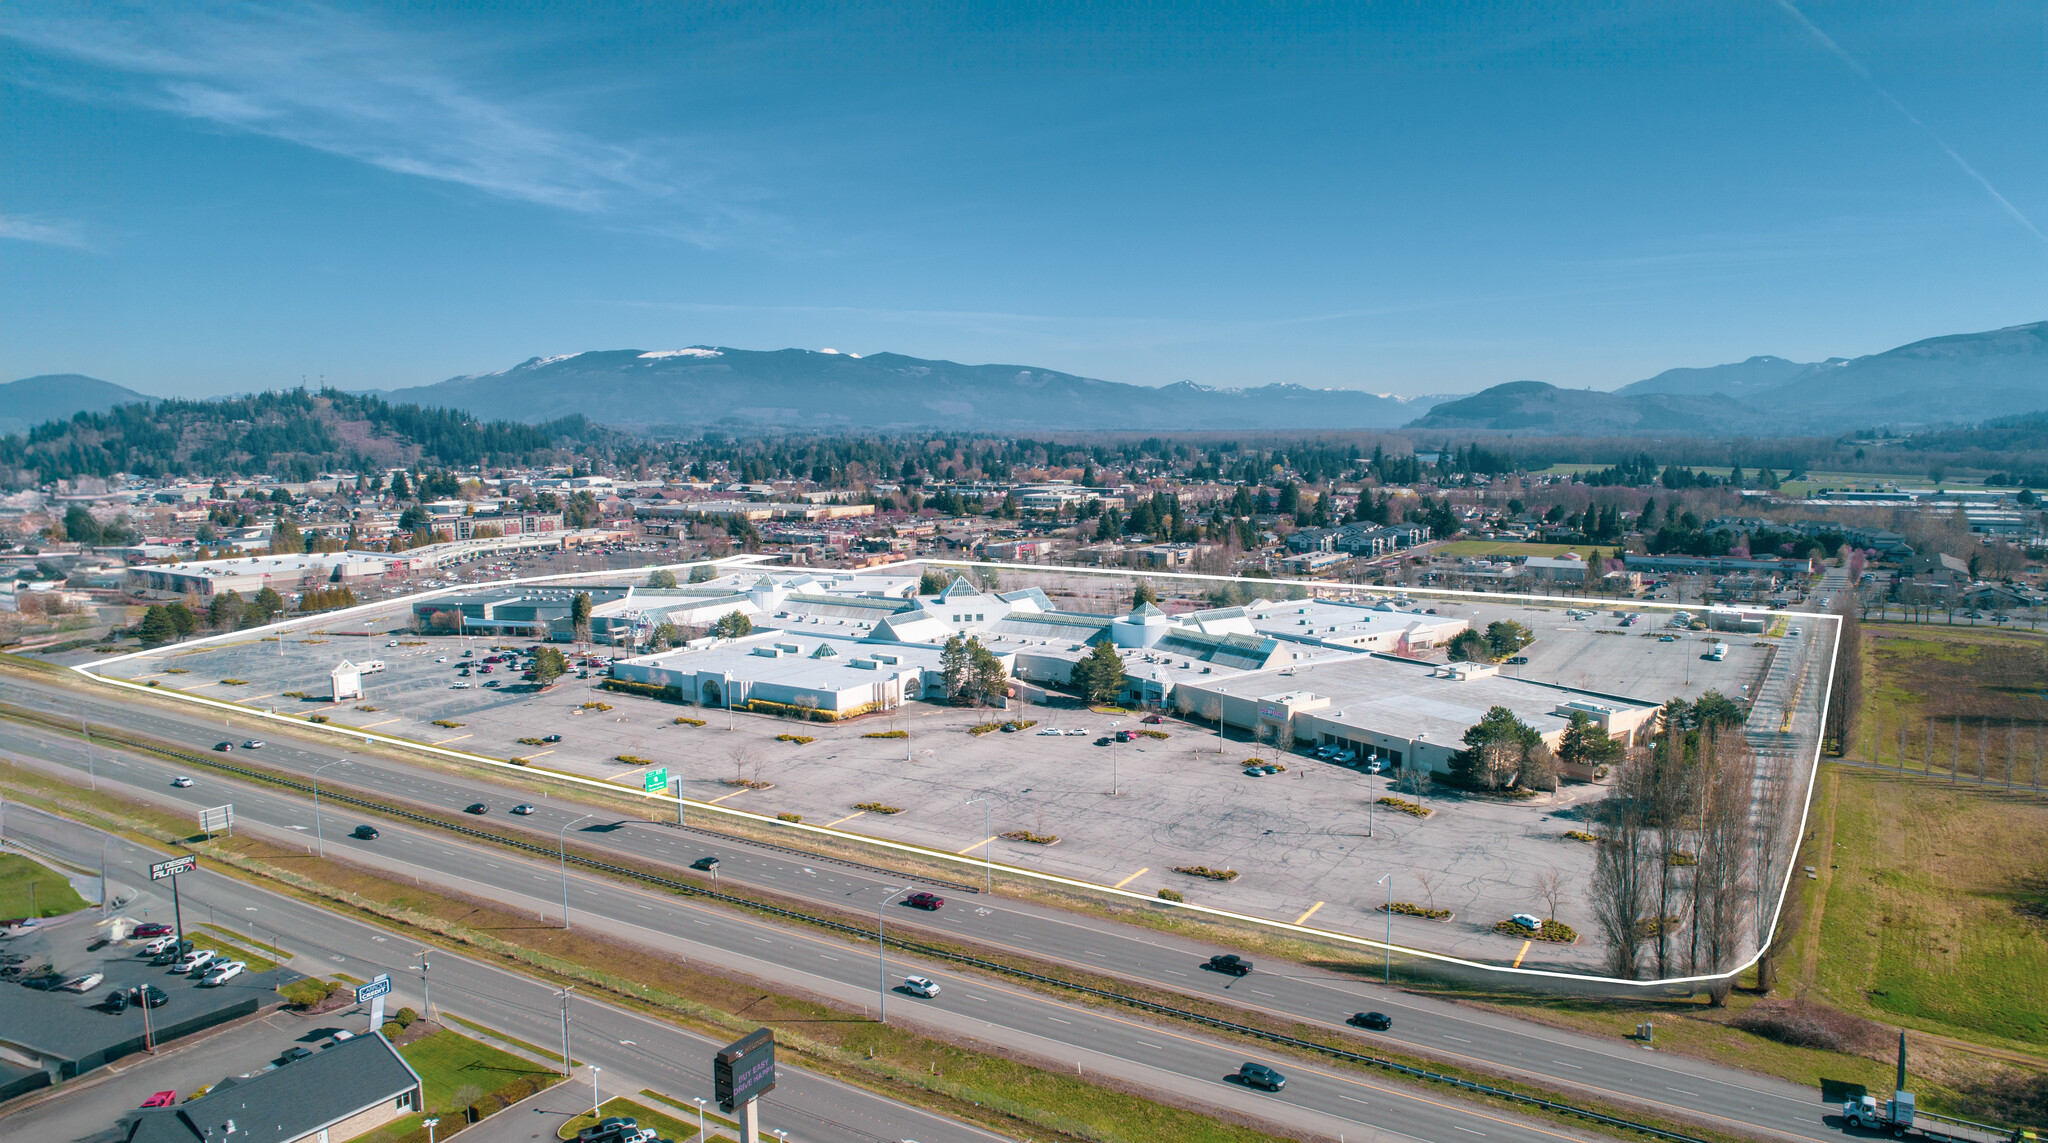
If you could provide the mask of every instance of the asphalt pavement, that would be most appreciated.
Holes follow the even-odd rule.
[[[1505,1070],[1557,1087],[1599,1093],[1726,1125],[1815,1140],[1830,1137],[1816,1092],[1785,1082],[1633,1045],[1573,1034],[1296,965],[1277,965],[1240,980],[1202,972],[1198,966],[1216,949],[1108,921],[998,898],[959,895],[935,915],[896,907],[890,921],[1118,976],[1335,1028],[1353,1011],[1378,1010],[1395,1018],[1392,1032],[1357,1036],[1363,1051],[1380,1042]],[[869,909],[906,880],[690,831],[648,824],[622,824],[610,813],[576,830],[580,845],[680,867],[703,855],[721,857],[720,877],[845,909]],[[435,807],[455,810],[480,799],[494,807],[493,818],[549,842],[585,808],[397,762],[352,757],[323,771],[323,780]],[[230,733],[216,721],[44,685],[9,687],[11,700],[108,721],[201,750]],[[0,729],[0,746],[80,766],[85,752],[74,739],[8,724]],[[268,765],[304,773],[338,758],[339,752],[290,740],[274,740],[258,757]],[[193,807],[234,800],[241,814],[249,787],[200,771],[193,790],[160,790]],[[560,884],[528,871],[523,883],[500,886],[543,915],[560,916]],[[274,792],[286,822],[303,833],[313,822],[303,803]],[[528,819],[502,816],[517,801],[532,801],[540,811]],[[142,783],[159,781],[169,763],[155,762]],[[353,825],[357,818],[329,810],[327,820]],[[449,872],[462,882],[474,879],[473,867]],[[219,796],[223,786],[239,791],[234,799]]]

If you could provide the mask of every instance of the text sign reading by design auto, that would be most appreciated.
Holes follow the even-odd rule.
[[[172,877],[178,874],[195,870],[197,862],[196,855],[186,855],[150,865],[150,876],[152,880],[160,880]]]

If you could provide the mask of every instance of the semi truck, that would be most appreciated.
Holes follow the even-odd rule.
[[[1910,1138],[1928,1140],[1938,1143],[2035,1143],[2038,1133],[2028,1128],[2001,1128],[1916,1110],[1914,1094],[1905,1089],[1906,1035],[1900,1032],[1895,1090],[1890,1098],[1881,1102],[1875,1097],[1867,1094],[1845,1101],[1841,1111],[1847,1129],[1880,1131],[1900,1139]]]

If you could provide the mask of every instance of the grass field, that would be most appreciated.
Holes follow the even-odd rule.
[[[1902,753],[1906,769],[1976,778],[1980,769],[1987,780],[2031,787],[2048,781],[2048,693],[2048,640],[2031,633],[1976,627],[1949,628],[1924,625],[1866,624],[1864,654],[1866,699],[1853,757],[1898,767]]]
[[[1459,540],[1440,545],[1432,550],[1433,554],[1457,557],[1532,556],[1555,557],[1571,551],[1585,556],[1593,547],[1602,547],[1603,551],[1611,549],[1613,545],[1577,545],[1485,540]]]
[[[86,908],[88,904],[74,889],[63,874],[20,855],[0,855],[0,918],[45,917],[64,915]]]
[[[461,1117],[462,1109],[479,1097],[531,1076],[544,1077],[553,1074],[547,1066],[530,1062],[452,1031],[442,1030],[398,1050],[423,1080],[425,1106],[430,1112]]]

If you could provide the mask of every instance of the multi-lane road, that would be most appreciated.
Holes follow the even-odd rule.
[[[429,983],[436,1013],[455,1013],[529,1044],[559,1045],[561,1004],[557,990],[533,979],[444,950],[433,950],[424,974],[419,944],[391,931],[211,872],[203,866],[180,881],[187,916],[211,915],[224,927],[281,943],[308,968],[367,979],[388,972],[396,985],[392,1003],[423,1007]],[[711,1097],[710,1055],[723,1045],[656,1019],[573,994],[570,1001],[572,1059],[601,1068],[603,1086],[614,1095],[649,1088],[682,1098]],[[928,1113],[806,1070],[783,1066],[776,1092],[764,1098],[764,1127],[787,1129],[792,1139],[830,1143],[880,1143],[899,1139],[997,1141],[1007,1137]],[[6,810],[7,838],[88,869],[98,867],[104,837],[111,884],[141,893],[124,911],[168,916],[171,903],[152,892],[146,870],[162,853],[17,805]],[[0,1132],[12,1138],[57,1140],[56,1126],[79,1117],[51,1102],[9,1115]],[[363,1017],[330,1017],[321,1023],[356,1025]],[[118,1115],[119,1107],[101,1107],[102,1118]],[[588,1069],[578,1068],[578,1080],[588,1083]]]
[[[1395,1017],[1391,1033],[1357,1035],[1362,1046],[1378,1042],[1513,1073],[1565,1090],[1593,1092],[1736,1129],[1810,1139],[1830,1137],[1815,1092],[1766,1077],[1543,1027],[1298,966],[1270,966],[1242,980],[1207,974],[1198,967],[1213,949],[1108,921],[1002,899],[960,895],[936,915],[891,908],[892,922],[1338,1029],[1351,1012],[1374,1008]],[[1430,1119],[1458,1105],[1384,1085],[1371,1094],[1348,1090],[1364,1081],[1341,1072],[1319,1081],[1297,1063],[1272,1060],[1297,1077],[1280,1101],[1220,1083],[1245,1053],[1085,1008],[930,964],[920,970],[949,984],[937,1003],[893,998],[890,1015],[915,1006],[914,1019],[958,1030],[982,1021],[986,1040],[997,1010],[1018,1048],[1083,1064],[1091,1053],[1103,1070],[1185,1096],[1287,1121],[1282,1107],[1330,1106],[1340,1119],[1442,1139],[1446,1127],[1498,1134],[1539,1130],[1506,1122],[1461,1124]],[[855,970],[845,941],[571,873],[572,908],[627,925],[634,940],[682,942],[695,956],[852,1003],[872,1002],[876,980],[873,954]],[[674,828],[618,822],[607,812],[576,829],[579,845],[682,867],[699,856],[721,857],[720,878],[843,909],[870,909],[904,880]],[[430,869],[436,881],[523,905],[560,920],[560,877],[514,856],[379,822],[386,836],[377,843],[342,842],[352,859]],[[323,771],[323,781],[427,806],[454,810],[481,799],[495,808],[494,818],[550,842],[587,809],[388,760],[352,757]],[[169,788],[170,764],[146,756],[120,757],[100,751],[105,775],[191,807],[234,801],[240,818],[302,835],[314,824],[303,799],[200,771],[193,790]],[[10,685],[14,703],[88,717],[201,750],[229,734],[219,722],[43,684]],[[78,768],[85,752],[74,738],[7,723],[0,726],[0,748]],[[266,765],[303,773],[341,757],[338,751],[297,741],[276,741],[260,754]],[[506,808],[524,799],[541,807],[530,819],[500,818]],[[328,811],[329,825],[352,826],[358,818]]]

